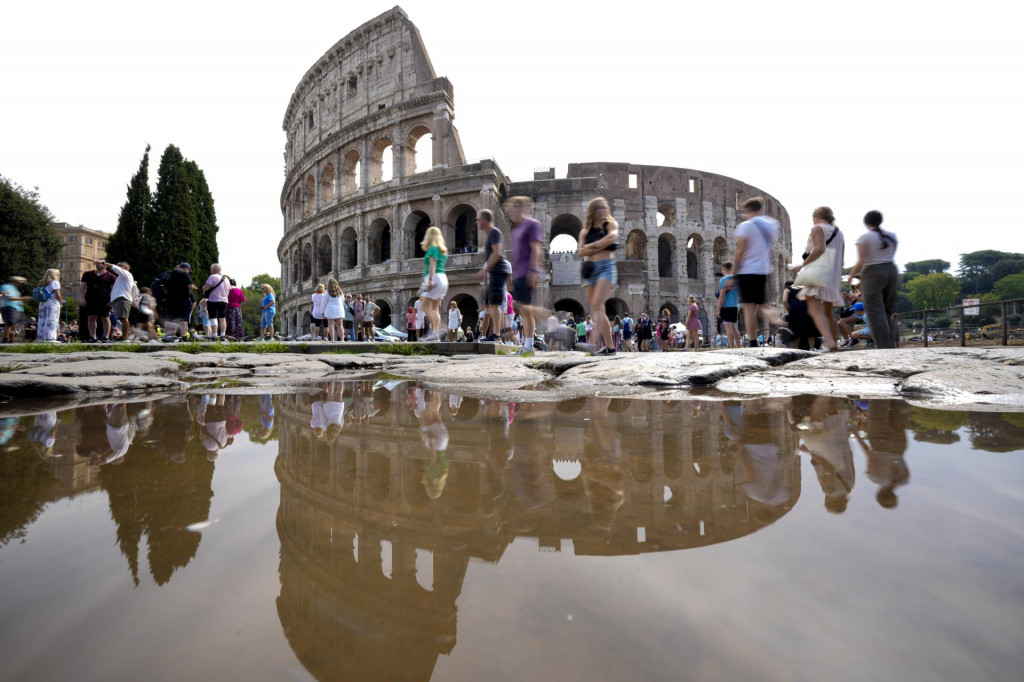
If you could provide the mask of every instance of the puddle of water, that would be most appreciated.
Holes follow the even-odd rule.
[[[0,679],[171,679],[194,678],[406,680],[451,679],[1017,679],[1023,656],[1022,606],[1024,417],[1013,414],[971,414],[913,408],[899,402],[804,398],[724,402],[586,399],[522,404],[464,398],[395,380],[322,384],[314,392],[282,395],[194,395],[106,404],[0,419]]]

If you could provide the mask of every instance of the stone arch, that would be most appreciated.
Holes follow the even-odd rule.
[[[297,222],[303,217],[303,213],[302,190],[300,185],[296,185],[292,199],[292,216],[294,221]]]
[[[335,191],[336,173],[333,163],[328,162],[321,171],[320,180],[320,189],[321,205],[327,205],[334,202],[335,198]]]
[[[391,257],[391,225],[385,218],[378,218],[371,223],[368,233],[367,254],[367,258],[370,265],[387,262]]]
[[[313,249],[311,243],[307,242],[302,246],[301,265],[301,280],[305,281],[313,277]]]
[[[465,293],[460,293],[451,297],[449,301],[455,301],[463,317],[462,324],[463,329],[467,324],[475,329],[479,316],[480,306],[476,298],[469,294]],[[442,311],[442,327],[447,328],[447,314],[448,306],[446,305]]]
[[[662,233],[658,238],[658,276],[661,278],[675,278],[676,274],[675,261],[675,237],[667,233]]]
[[[314,273],[314,277],[322,277],[328,275],[333,271],[332,246],[330,237],[326,235],[322,235],[317,243],[316,258],[316,265]]]
[[[582,221],[576,216],[572,214],[560,214],[552,220],[550,231],[550,243],[552,252],[562,253],[567,252],[576,253],[578,246],[579,235],[582,230]]]
[[[347,152],[344,158],[341,173],[341,190],[343,196],[357,192],[360,187],[360,182],[361,162],[359,152],[353,149]]]
[[[374,315],[374,323],[376,327],[384,328],[392,324],[392,308],[390,302],[382,298],[374,299],[374,303],[380,308]]]
[[[315,209],[315,198],[316,184],[314,175],[310,174],[306,177],[304,191],[304,209],[303,214],[307,216],[311,215]]]
[[[722,267],[723,263],[727,262],[728,256],[728,245],[723,237],[717,237],[713,243],[713,260],[715,275],[720,277],[722,273]]]
[[[704,279],[704,274],[702,270],[700,258],[700,253],[703,247],[703,239],[700,235],[693,233],[688,236],[686,249],[687,275],[687,279]]]
[[[647,235],[640,229],[634,229],[630,231],[625,244],[625,260],[631,260],[646,261],[647,257]]]
[[[605,311],[609,320],[613,320],[617,316],[628,315],[628,306],[622,299],[616,298],[609,298],[605,304]]]
[[[581,319],[585,319],[586,309],[582,303],[573,298],[563,298],[554,303],[553,309],[558,312],[564,312],[572,314],[574,319],[578,323]]]
[[[679,321],[680,318],[678,305],[670,301],[665,301],[660,305],[655,313],[654,317],[658,317],[663,309],[668,309],[670,319],[673,323]]]
[[[370,162],[368,184],[372,186],[389,181],[393,179],[393,148],[391,140],[385,136],[375,141],[371,149],[369,163]]]
[[[657,211],[661,218],[661,222],[657,224],[660,227],[674,227],[676,224],[676,205],[674,201],[659,201]]]
[[[413,258],[422,258],[424,255],[424,250],[420,246],[425,236],[427,230],[432,224],[432,219],[425,211],[419,210],[413,210],[406,218],[404,223],[403,232],[407,241],[407,253],[412,255]]]
[[[358,264],[358,241],[355,229],[351,226],[344,228],[340,238],[339,251],[339,268],[343,271],[355,268]]]
[[[291,275],[289,284],[294,285],[302,280],[301,273],[301,257],[294,253],[291,259]]]
[[[476,252],[478,244],[478,232],[476,224],[477,209],[469,204],[458,204],[449,211],[446,223],[453,228],[454,240],[454,246],[453,253]]]
[[[433,136],[431,128],[427,125],[422,123],[414,126],[406,136],[406,157],[405,161],[406,175],[411,175],[417,173],[431,170],[434,164],[433,153]],[[429,159],[430,163],[425,163]]]

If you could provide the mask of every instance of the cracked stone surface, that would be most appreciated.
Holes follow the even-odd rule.
[[[903,398],[916,405],[991,410],[1024,410],[1024,347],[865,350],[820,355],[796,350],[764,348],[691,353],[628,353],[605,358],[578,352],[539,353],[528,357],[484,355],[434,356],[406,356],[375,354],[278,354],[214,353],[190,354],[169,350],[144,355],[106,351],[63,354],[0,354],[0,396],[21,399],[53,396],[122,395],[146,391],[290,392],[308,390],[326,380],[373,379],[383,374],[407,378],[469,396],[528,402],[563,400],[592,395],[672,399],[688,396],[710,399],[808,394]]]

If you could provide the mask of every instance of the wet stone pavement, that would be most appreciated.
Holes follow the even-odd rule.
[[[86,405],[13,403],[0,420],[0,680],[511,680],[534,679],[664,680],[1018,680],[1024,662],[1022,500],[1024,417],[1018,413],[943,411],[887,399],[798,396],[732,400],[645,400],[584,396],[558,401],[495,400],[388,377],[373,380],[312,382],[289,393],[233,393],[225,388],[94,401]]]

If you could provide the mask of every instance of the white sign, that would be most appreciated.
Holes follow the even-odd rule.
[[[629,284],[628,287],[628,295],[643,295],[645,288],[643,284]]]
[[[980,316],[980,299],[963,299],[962,305],[965,306],[964,311],[965,316]]]

